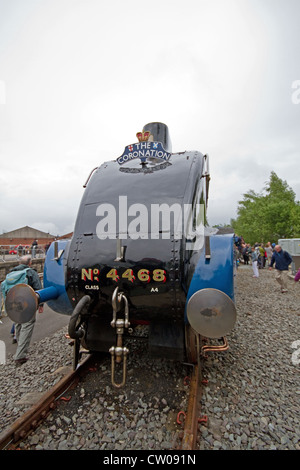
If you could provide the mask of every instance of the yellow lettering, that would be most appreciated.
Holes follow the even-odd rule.
[[[81,279],[85,281],[88,280],[93,280],[93,274],[92,269],[88,268],[90,269],[84,269],[84,267],[81,271]]]
[[[160,269],[157,269],[153,271],[153,280],[157,282],[165,282],[166,280],[165,271]]]

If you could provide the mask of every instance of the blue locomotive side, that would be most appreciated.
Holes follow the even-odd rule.
[[[44,267],[43,281],[44,289],[37,291],[39,298],[39,302],[42,303],[47,302],[50,308],[57,312],[62,314],[71,315],[73,307],[67,294],[67,260],[70,240],[57,240],[51,244],[47,252]]]
[[[216,338],[225,337],[232,329],[236,321],[236,314],[234,288],[235,282],[235,272],[233,235],[222,235],[215,234],[209,236],[207,242],[209,245],[209,255],[206,249],[203,249],[196,264],[193,276],[187,294],[185,314],[185,322],[191,324],[194,329],[201,335],[210,338]]]

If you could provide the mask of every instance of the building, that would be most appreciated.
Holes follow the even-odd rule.
[[[5,247],[9,246],[10,247],[14,247],[19,245],[26,246],[31,246],[33,241],[37,239],[39,247],[43,247],[48,244],[55,240],[57,237],[48,233],[46,233],[28,226],[26,226],[21,228],[8,232],[0,234],[0,246]]]

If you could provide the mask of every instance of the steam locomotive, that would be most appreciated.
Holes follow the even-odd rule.
[[[149,354],[195,363],[199,358],[201,337],[224,341],[216,349],[226,349],[226,335],[233,329],[236,319],[234,292],[235,265],[233,234],[223,234],[209,227],[207,221],[207,207],[210,177],[208,156],[196,151],[173,153],[168,128],[165,124],[156,122],[145,125],[142,132],[136,133],[138,142],[126,146],[123,153],[114,161],[106,162],[92,171],[86,183],[72,238],[53,242],[47,253],[44,269],[44,288],[35,292],[27,285],[16,286],[7,294],[6,309],[13,321],[26,322],[33,316],[39,304],[46,302],[55,312],[70,315],[69,336],[74,340],[73,367],[77,368],[81,346],[92,352],[110,352],[112,364],[112,383],[119,388],[126,382],[126,362],[129,351],[124,339],[133,337],[138,324],[148,324],[148,344]],[[115,367],[121,367],[122,379],[118,384],[115,378]]]

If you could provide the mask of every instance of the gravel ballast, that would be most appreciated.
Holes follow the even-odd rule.
[[[300,354],[300,284],[290,279],[287,293],[282,294],[275,280],[274,272],[266,268],[259,271],[260,278],[252,278],[252,267],[242,265],[237,269],[236,290],[237,323],[228,338],[229,350],[222,353],[210,353],[203,361],[203,376],[208,382],[203,390],[201,415],[207,415],[207,423],[198,425],[201,432],[198,449],[209,450],[300,450],[299,408],[300,388],[299,384]],[[181,427],[176,423],[176,413],[186,408],[187,387],[182,379],[190,370],[189,366],[161,359],[149,359],[140,342],[132,346],[128,361],[128,379],[124,389],[114,389],[110,382],[110,357],[103,361],[90,382],[82,383],[74,393],[68,405],[60,405],[59,410],[50,415],[44,424],[22,444],[20,448],[41,449],[83,449],[124,450],[139,449],[162,450],[176,448]],[[5,365],[0,365],[0,433],[38,400],[39,396],[60,380],[71,363],[71,349],[64,335],[66,331],[65,327],[50,337],[30,346],[29,361],[21,366],[15,366],[12,355],[8,357]]]

